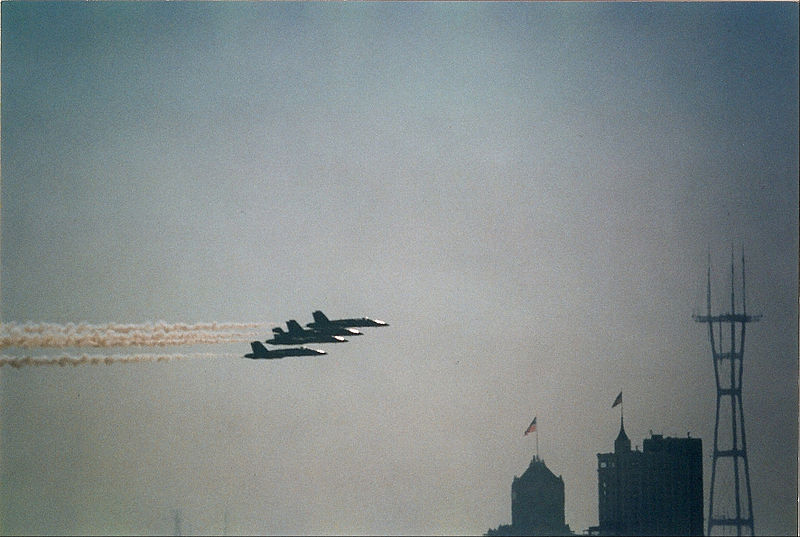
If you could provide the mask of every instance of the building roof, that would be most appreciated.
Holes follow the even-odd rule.
[[[523,474],[519,477],[515,477],[514,481],[520,480],[529,481],[535,481],[539,482],[547,480],[552,481],[563,481],[562,476],[557,476],[551,471],[549,469],[541,459],[536,456],[534,456],[529,466]]]

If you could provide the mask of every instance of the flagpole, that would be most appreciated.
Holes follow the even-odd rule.
[[[536,434],[536,457],[538,461],[539,459],[539,452],[538,433],[538,425],[537,423]]]

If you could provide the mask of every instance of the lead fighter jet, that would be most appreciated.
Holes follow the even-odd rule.
[[[325,351],[303,347],[269,350],[262,344],[258,341],[253,341],[251,345],[253,352],[244,355],[245,358],[256,359],[278,359],[289,356],[310,356],[323,355],[327,354]]]
[[[383,321],[364,317],[360,318],[329,320],[322,311],[318,310],[313,312],[314,322],[305,325],[315,330],[326,330],[333,327],[373,327],[388,326],[388,323]]]
[[[360,336],[364,333],[356,329],[337,325],[330,324],[322,327],[313,327],[312,330],[316,332],[328,335],[343,336]]]
[[[294,320],[287,321],[288,332],[284,332],[280,327],[273,328],[274,335],[272,339],[266,341],[266,343],[278,345],[290,345],[308,343],[325,343],[346,342],[346,339],[337,335],[332,335],[319,331],[308,329],[304,329]]]

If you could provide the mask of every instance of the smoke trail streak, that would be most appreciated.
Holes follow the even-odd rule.
[[[17,323],[11,322],[2,324],[2,329],[14,330],[29,333],[51,333],[55,332],[66,333],[109,332],[153,331],[174,332],[203,331],[219,331],[249,329],[254,329],[269,323],[225,323],[211,322],[190,324],[186,323],[167,323],[163,320],[152,323],[131,324],[111,323],[100,324],[78,323],[68,323],[64,324],[50,323]]]
[[[35,357],[31,356],[15,357],[0,355],[0,367],[7,366],[17,369],[27,366],[46,366],[57,365],[63,367],[69,365],[73,367],[86,364],[95,365],[103,364],[108,365],[119,363],[131,363],[162,362],[195,358],[203,358],[239,356],[239,355],[227,353],[223,354],[217,353],[192,353],[188,354],[152,354],[130,355],[85,355],[75,356],[65,355],[54,357]]]
[[[0,347],[92,347],[163,346],[224,343],[250,341],[256,337],[256,329],[267,323],[167,323],[163,322],[140,324],[125,324],[111,323],[100,325],[85,324],[25,323],[26,324],[8,323],[0,325]]]
[[[10,335],[0,336],[0,347],[117,347],[140,346],[163,346],[224,343],[251,341],[255,337],[254,333],[238,333],[234,332],[226,333],[202,332],[165,334],[160,332],[152,333],[135,332],[128,334],[111,333],[107,334],[58,334]]]

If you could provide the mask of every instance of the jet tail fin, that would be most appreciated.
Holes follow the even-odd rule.
[[[317,310],[312,313],[315,322],[319,324],[325,324],[329,322],[329,320],[325,314],[320,310]]]
[[[268,351],[264,345],[259,341],[254,341],[250,343],[254,356],[266,356],[268,353]]]
[[[302,328],[296,320],[289,320],[288,322],[287,320],[287,325],[289,332],[290,333],[299,332],[303,332]]]

